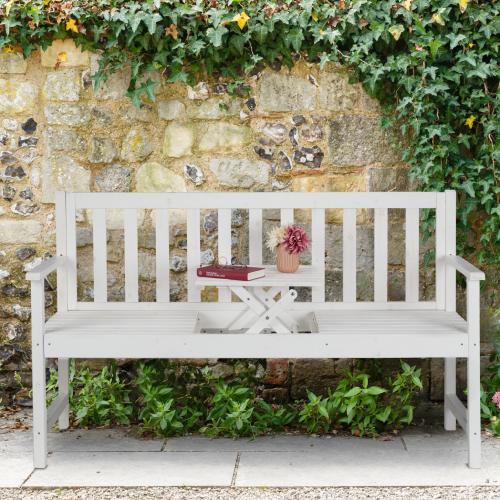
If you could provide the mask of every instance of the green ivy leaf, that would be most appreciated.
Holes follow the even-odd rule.
[[[207,31],[207,37],[210,42],[213,46],[217,48],[222,46],[222,41],[224,34],[226,34],[229,30],[224,26],[221,25],[216,28],[208,28]]]

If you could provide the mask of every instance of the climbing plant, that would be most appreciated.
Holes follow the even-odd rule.
[[[383,121],[385,127],[397,124],[408,138],[404,159],[411,167],[411,174],[421,190],[440,190],[449,188],[458,190],[459,246],[479,262],[498,262],[500,234],[499,186],[496,171],[499,154],[497,139],[499,124],[497,103],[499,76],[498,57],[500,21],[498,2],[493,0],[284,0],[275,2],[263,0],[66,0],[0,0],[0,48],[5,52],[21,50],[26,57],[38,46],[47,47],[53,39],[70,37],[85,50],[102,51],[99,69],[93,78],[97,86],[109,73],[129,64],[133,73],[128,94],[137,104],[144,98],[154,99],[154,89],[159,83],[146,75],[153,70],[170,82],[181,81],[191,84],[207,75],[234,83],[268,65],[274,68],[292,65],[299,56],[323,66],[331,62],[342,64],[351,70],[353,79],[363,82],[365,88],[381,102],[387,112]]]

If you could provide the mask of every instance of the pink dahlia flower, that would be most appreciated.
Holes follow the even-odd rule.
[[[303,252],[309,247],[310,243],[309,237],[304,229],[297,225],[293,224],[286,227],[283,242],[288,253],[293,254],[298,254]]]
[[[500,391],[496,391],[492,398],[492,402],[496,404],[497,408],[500,408]]]

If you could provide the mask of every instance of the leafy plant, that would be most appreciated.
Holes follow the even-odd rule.
[[[500,436],[500,347],[500,338],[494,342],[494,350],[490,356],[489,363],[486,369],[485,376],[482,378],[481,391],[480,395],[481,399],[481,419],[486,422],[486,429],[490,431],[494,436]]]
[[[218,0],[109,0],[103,1],[13,0],[0,3],[0,49],[7,52],[21,50],[26,57],[38,46],[46,48],[53,39],[71,37],[82,49],[101,52],[99,69],[93,77],[96,87],[106,80],[107,75],[129,65],[132,76],[128,92],[134,103],[139,104],[143,98],[154,99],[158,81],[147,75],[154,72],[170,82],[182,81],[191,84],[208,75],[226,82],[228,90],[240,96],[244,92],[243,77],[258,73],[265,63],[274,68],[291,65],[301,57],[323,67],[330,62],[343,64],[382,105],[387,113],[382,125],[399,127],[405,143],[403,158],[411,167],[411,175],[420,189],[441,191],[448,188],[458,190],[459,247],[480,262],[498,262],[500,189],[496,172],[499,154],[497,145],[499,68],[498,63],[499,3],[491,0],[383,0],[375,2],[366,0],[327,2],[316,0],[285,0],[276,3],[265,0],[244,0],[225,2]],[[433,228],[432,213],[425,210],[427,228]]]
[[[129,424],[133,411],[133,407],[129,397],[130,390],[126,388],[126,384],[120,378],[116,364],[112,363],[108,366],[103,367],[99,373],[95,374],[87,367],[74,371],[71,378],[72,393],[70,399],[70,406],[77,424],[81,426],[108,426],[112,424]]]

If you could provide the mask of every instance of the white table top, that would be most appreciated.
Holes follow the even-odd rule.
[[[198,287],[210,286],[223,287],[233,287],[237,286],[252,287],[283,287],[294,286],[307,287],[322,286],[324,282],[324,274],[314,267],[305,265],[301,265],[296,273],[284,273],[278,272],[275,265],[269,266],[257,266],[265,268],[266,276],[264,277],[249,281],[232,280],[216,278],[198,277],[195,278],[195,285]]]

